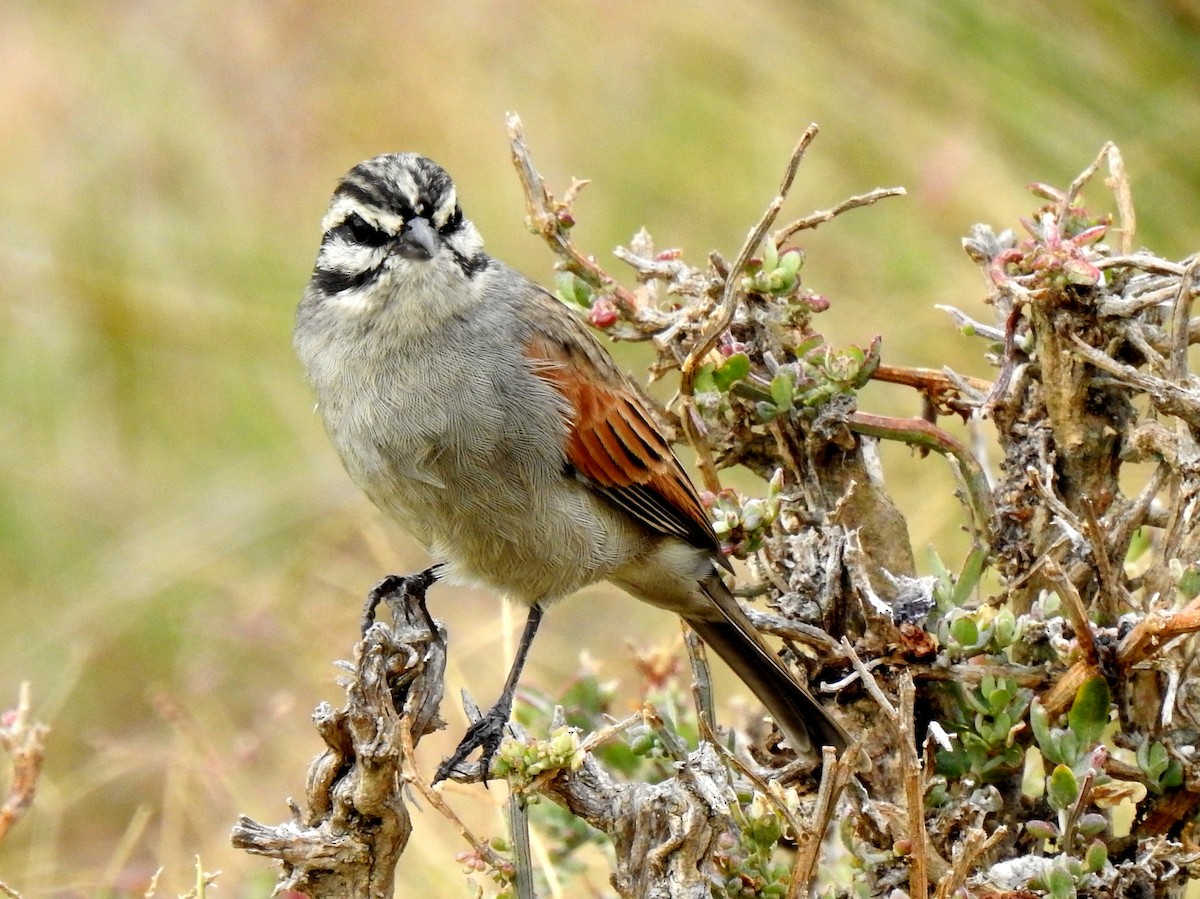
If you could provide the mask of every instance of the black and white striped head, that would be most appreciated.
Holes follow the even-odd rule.
[[[432,292],[465,289],[488,264],[482,239],[471,222],[463,217],[451,178],[439,165],[415,153],[381,155],[355,166],[338,184],[323,222],[324,235],[309,287],[344,305],[374,308],[387,304],[396,293],[416,299]]]

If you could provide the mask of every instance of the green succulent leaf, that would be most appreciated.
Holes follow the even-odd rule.
[[[1077,829],[1084,837],[1093,837],[1098,835],[1106,830],[1108,826],[1108,821],[1107,816],[1094,812],[1081,815],[1077,823]]]
[[[718,390],[726,393],[734,383],[745,378],[750,373],[750,361],[747,354],[738,352],[731,355],[713,370],[713,381]]]
[[[558,297],[567,303],[585,308],[589,308],[591,304],[592,291],[589,285],[571,272],[559,272],[555,278],[555,286]]]
[[[1005,713],[1015,697],[1013,686],[1007,679],[986,696],[990,711],[996,716],[997,720]],[[1005,727],[1006,732],[1011,726],[1011,721]]]
[[[1200,566],[1193,564],[1188,564],[1183,570],[1178,580],[1177,585],[1178,590],[1185,599],[1190,600],[1200,593]]]
[[[763,245],[762,270],[766,272],[773,272],[778,266],[779,258],[777,249],[773,240],[767,239]]]
[[[1067,765],[1059,764],[1054,769],[1048,780],[1047,789],[1047,799],[1051,807],[1057,811],[1062,811],[1071,808],[1077,800],[1079,795],[1079,785],[1074,773]]]
[[[1183,785],[1184,780],[1182,766],[1178,759],[1172,758],[1169,763],[1167,768],[1159,782],[1163,788],[1177,788]]]
[[[965,748],[961,744],[956,746],[951,750],[939,750],[936,755],[937,772],[945,777],[957,780],[966,775],[971,769],[971,760]]]
[[[796,249],[792,249],[784,253],[779,259],[779,267],[785,271],[790,275],[794,276],[798,273],[803,261],[803,253]]]
[[[1055,865],[1045,875],[1046,886],[1048,894],[1055,899],[1073,899],[1077,896],[1074,876],[1065,866]]]
[[[955,584],[952,596],[952,602],[957,606],[962,606],[976,590],[986,562],[986,552],[980,547],[976,547],[970,553],[964,563],[963,568]]]
[[[1097,743],[1109,721],[1111,702],[1111,693],[1106,680],[1101,676],[1097,675],[1085,681],[1078,689],[1068,716],[1069,729],[1077,736],[1081,746],[1089,747]]]
[[[1017,619],[1010,609],[1004,608],[998,612],[992,622],[994,637],[997,649],[1003,649],[1015,642],[1017,631]]]
[[[971,617],[965,615],[956,619],[951,626],[951,635],[955,642],[963,647],[972,647],[976,645],[979,639],[979,630],[977,624]]]
[[[1059,764],[1064,761],[1056,741],[1051,731],[1048,714],[1041,702],[1035,699],[1030,707],[1030,723],[1036,741],[1043,756],[1050,762]]]
[[[771,381],[770,390],[772,399],[777,407],[781,409],[786,409],[792,407],[794,396],[794,381],[785,371],[780,371]]]
[[[1074,766],[1079,762],[1086,751],[1087,747],[1083,745],[1074,731],[1056,729],[1054,733],[1054,741],[1062,758],[1063,763]]]
[[[823,345],[824,337],[819,334],[814,334],[795,346],[794,352],[795,356],[800,359],[804,359]]]
[[[696,394],[707,393],[713,393],[717,392],[717,388],[714,373],[714,366],[710,363],[704,363],[697,371],[694,381],[694,390]]]
[[[769,422],[776,418],[780,414],[781,410],[772,404],[767,402],[759,402],[755,404],[756,415],[761,422]]]

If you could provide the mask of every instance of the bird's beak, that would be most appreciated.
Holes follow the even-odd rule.
[[[422,217],[415,217],[405,222],[398,240],[397,249],[400,255],[410,259],[425,260],[431,259],[436,253],[440,244],[440,237],[430,224],[428,220]]]

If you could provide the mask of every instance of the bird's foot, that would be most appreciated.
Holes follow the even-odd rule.
[[[506,702],[503,696],[490,710],[472,723],[457,748],[440,766],[433,780],[434,784],[446,779],[456,772],[465,773],[468,780],[481,780],[486,784],[492,759],[499,747],[511,713],[511,698]],[[480,755],[474,771],[459,770],[469,755],[478,747]]]
[[[436,564],[420,572],[408,575],[387,575],[368,594],[361,621],[361,632],[363,636],[375,621],[377,608],[383,602],[392,611],[393,621],[410,620],[410,612],[414,603],[419,610],[425,623],[436,638],[439,632],[426,606],[426,591],[438,580],[441,564]]]

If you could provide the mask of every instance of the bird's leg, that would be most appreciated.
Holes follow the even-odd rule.
[[[409,575],[388,575],[375,586],[368,594],[361,621],[361,632],[364,636],[375,620],[377,608],[382,601],[392,610],[393,620],[398,621],[407,617],[409,605],[405,600],[411,596],[416,598],[418,607],[434,639],[440,639],[438,630],[427,608],[425,600],[426,591],[437,581],[442,565],[438,563],[418,573]]]
[[[481,749],[479,771],[485,784],[491,760],[499,746],[504,728],[510,717],[516,687],[527,656],[543,614],[543,610],[540,604],[531,605],[512,665],[499,698],[490,710],[471,724],[461,742],[449,758],[438,768],[433,784],[445,779],[477,748]]]

